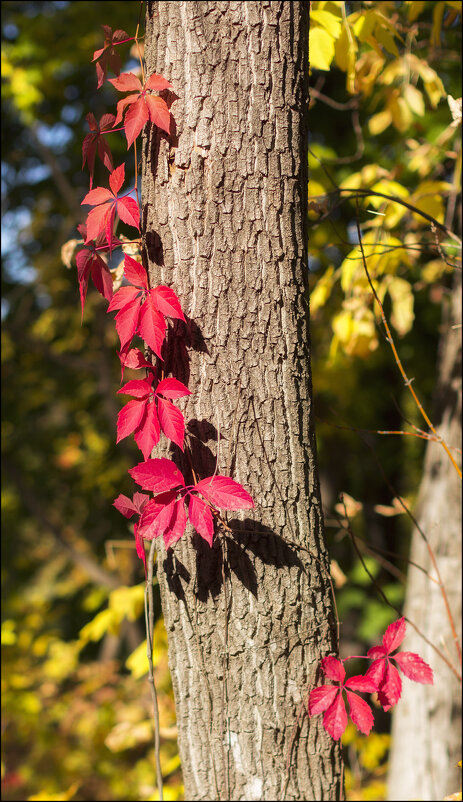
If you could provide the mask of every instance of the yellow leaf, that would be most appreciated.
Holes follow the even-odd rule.
[[[309,34],[309,59],[312,67],[321,70],[329,70],[332,61],[335,54],[335,41],[331,35],[324,29],[319,27],[311,27]]]
[[[127,659],[125,664],[134,678],[138,679],[148,673],[149,665],[147,655],[147,641],[145,640],[133,651]]]
[[[415,88],[412,84],[408,84],[404,90],[404,98],[413,112],[419,116],[423,116],[425,112],[425,107],[423,95],[420,91]]]
[[[350,356],[356,356],[362,358],[366,358],[371,352],[377,348],[378,343],[373,315],[369,309],[364,308],[363,313],[363,318],[354,319],[350,312],[344,310],[333,319],[333,330],[338,342],[342,345],[345,352]]]
[[[326,196],[326,188],[322,184],[317,181],[310,179],[309,184],[308,193],[308,197],[310,201],[311,199],[320,201],[322,197]]]
[[[374,115],[370,118],[369,123],[369,130],[372,135],[377,135],[383,132],[390,125],[392,121],[392,117],[390,109],[386,109]]]
[[[447,272],[452,270],[442,259],[435,259],[427,263],[421,270],[421,279],[427,284],[431,284],[436,282]]]
[[[414,298],[410,284],[405,280],[398,277],[393,277],[388,284],[388,291],[392,301],[392,312],[390,321],[400,336],[403,336],[411,330],[414,319]]]
[[[445,96],[445,92],[444,87],[440,78],[436,74],[436,78],[431,81],[425,82],[424,86],[426,91],[428,95],[429,100],[434,109],[436,108],[441,98]]]
[[[106,737],[104,742],[108,749],[116,753],[129,749],[133,749],[140,744],[150,742],[153,736],[153,729],[151,720],[134,723],[129,721],[121,721],[115,725]]]
[[[109,595],[109,607],[117,616],[121,622],[125,617],[134,622],[141,614],[144,608],[144,584],[142,583],[132,587],[122,586],[112,591]]]
[[[334,267],[330,266],[318,281],[310,295],[310,312],[313,314],[325,304],[330,295],[335,282],[334,271]]]
[[[388,102],[388,107],[391,113],[393,123],[397,130],[404,133],[411,125],[413,121],[412,114],[409,107],[403,98],[399,96],[394,92],[390,96]]]
[[[419,1],[409,3],[408,14],[408,18],[410,22],[413,22],[423,11],[426,4],[423,0]]]
[[[338,67],[345,72],[349,71],[353,53],[355,58],[357,47],[354,34],[348,23],[345,23],[343,27],[340,35],[336,41],[335,48],[335,59]]]
[[[12,645],[16,643],[17,637],[15,631],[16,624],[13,620],[9,619],[2,622],[1,631],[1,645]]]
[[[46,790],[41,791],[37,794],[28,797],[28,802],[58,802],[61,800],[65,802],[72,799],[81,784],[80,782],[75,782],[65,791],[58,793],[51,793]]]
[[[376,23],[376,17],[374,11],[366,11],[360,15],[353,25],[353,29],[356,35],[361,42],[365,42],[372,33]]]
[[[389,180],[381,180],[372,187],[372,191],[404,199],[408,197],[409,193],[406,187],[395,181]],[[380,198],[376,198],[372,197],[371,203],[377,208],[384,203],[384,199]]]
[[[310,16],[311,20],[311,27],[313,22],[317,23],[328,31],[329,34],[336,40],[340,34],[342,25],[340,16],[334,14],[328,11],[316,9],[312,11]]]
[[[410,198],[410,203],[417,208],[433,217],[439,222],[444,223],[444,208],[443,193],[447,192],[451,190],[451,185],[446,182],[425,182],[420,184]],[[413,212],[413,218],[424,225],[427,223],[421,215]]]
[[[397,57],[400,56],[395,42],[393,36],[390,31],[378,25],[375,30],[375,34],[377,39],[384,47],[388,52]]]
[[[98,641],[108,632],[112,634],[118,634],[120,621],[114,611],[109,609],[107,609],[98,613],[92,621],[91,621],[81,629],[79,635],[81,640],[86,641]]]

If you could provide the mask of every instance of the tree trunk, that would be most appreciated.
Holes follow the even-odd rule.
[[[216,533],[212,548],[190,531],[168,552],[159,547],[158,572],[164,616],[169,638],[169,659],[176,702],[180,752],[187,799],[332,800],[341,798],[340,747],[323,730],[321,718],[307,719],[307,691],[316,681],[320,658],[337,650],[317,472],[311,398],[307,255],[308,40],[309,4],[302,2],[148,2],[145,48],[148,75],[157,71],[170,80],[179,96],[172,108],[178,137],[169,141],[154,128],[145,138],[142,189],[145,256],[152,287],[164,282],[177,292],[189,322],[174,325],[168,335],[164,370],[188,384],[193,394],[184,406],[187,423],[186,448],[198,479],[217,473],[235,478],[251,493],[256,504],[252,514],[234,513],[227,530]],[[192,475],[184,455],[174,446],[171,453],[183,470]],[[287,783],[287,755],[292,754]]]
[[[439,800],[461,789],[461,770],[456,766],[461,757],[461,684],[449,668],[423,640],[409,627],[402,649],[418,653],[434,668],[434,686],[422,685],[405,680],[402,698],[394,711],[389,779],[389,800]],[[461,481],[440,443],[428,442],[423,478],[419,494],[417,520],[428,539],[436,558],[460,639],[461,631]],[[461,272],[457,272],[451,302],[451,309],[442,338],[439,360],[439,375],[437,387],[437,407],[433,423],[447,445],[461,447]],[[461,672],[461,667],[439,586],[423,573],[410,565],[408,576],[405,615],[418,626],[431,642],[440,648]],[[424,539],[417,530],[413,534],[411,560],[424,567],[434,579],[435,574]],[[457,452],[453,452],[461,465]]]
[[[166,370],[188,384],[193,393],[186,406],[187,440],[196,477],[227,474],[245,486],[256,501],[253,515],[234,514],[228,533],[216,534],[212,548],[191,532],[167,552],[159,550],[158,572],[164,616],[169,638],[169,659],[176,702],[180,752],[187,799],[336,799],[340,798],[340,749],[323,730],[320,717],[309,721],[306,708],[307,688],[315,683],[319,659],[336,648],[317,471],[311,402],[310,350],[308,329],[307,210],[308,3],[271,2],[152,2],[148,3],[145,52],[148,74],[159,72],[170,80],[179,96],[173,108],[178,139],[170,146],[156,131],[146,138],[142,188],[146,253],[151,285],[166,283],[178,293],[189,321],[169,333]],[[289,782],[286,790],[286,763],[294,735]],[[187,472],[188,465],[177,448],[174,457]]]

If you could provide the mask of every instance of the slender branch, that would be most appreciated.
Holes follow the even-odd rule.
[[[157,782],[159,797],[162,802],[163,798],[163,783],[160,759],[160,731],[159,712],[153,665],[153,650],[154,616],[153,579],[154,559],[154,555],[156,542],[153,538],[151,542],[148,560],[148,567],[145,588],[145,617],[147,641],[147,653],[149,668],[148,681],[150,684],[153,706],[154,722],[154,744]]]
[[[381,197],[404,206],[414,213],[418,214],[444,232],[448,236],[452,238],[456,242],[461,245],[462,241],[456,234],[429,214],[398,197],[375,191],[368,189],[338,188],[336,190],[326,194],[330,195],[347,192],[351,193],[352,198],[367,197],[372,196]]]
[[[364,569],[371,580],[375,588],[386,604],[390,607],[400,616],[401,612],[387,597],[383,590],[370,571],[356,542],[356,537],[353,532],[348,515],[343,494],[341,494],[341,501],[344,507],[344,513],[347,525],[340,519],[340,525],[350,536],[355,550],[361,562]],[[405,619],[417,633],[439,656],[447,665],[457,678],[461,682],[461,674],[439,648],[435,646],[411,620],[404,616]],[[443,587],[441,583],[441,591],[443,591]]]
[[[382,303],[373,284],[367,265],[360,227],[358,210],[358,197],[356,201],[357,208],[356,221],[356,225],[360,250],[364,269],[372,292],[380,310],[381,317],[386,333],[386,339],[390,346],[396,362],[405,384],[408,388],[419,410],[428,426],[439,441],[449,457],[460,479],[462,478],[462,473],[444,440],[438,434],[429,418],[412,386],[412,380],[409,379],[404,369],[395,345],[390,328],[387,321]]]

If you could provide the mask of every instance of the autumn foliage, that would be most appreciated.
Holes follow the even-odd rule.
[[[173,289],[165,286],[150,287],[146,268],[127,253],[124,259],[124,284],[114,293],[112,275],[102,255],[121,245],[115,234],[118,220],[140,231],[140,212],[137,186],[120,196],[125,177],[125,164],[113,167],[113,158],[105,136],[122,122],[129,150],[148,123],[157,127],[161,136],[170,134],[171,114],[165,100],[151,93],[174,88],[163,76],[154,73],[142,84],[134,73],[120,73],[120,60],[116,47],[130,38],[122,31],[113,31],[109,26],[104,26],[105,46],[94,53],[99,88],[105,80],[108,68],[118,75],[108,81],[120,92],[127,93],[117,104],[117,115],[104,114],[98,124],[93,114],[86,115],[91,132],[84,138],[82,149],[83,167],[87,164],[90,174],[90,187],[81,204],[93,206],[80,230],[84,238],[84,247],[76,254],[82,314],[90,275],[99,292],[108,302],[108,312],[116,312],[115,323],[120,342],[121,368],[144,369],[146,378],[127,382],[118,392],[132,397],[119,412],[117,424],[117,443],[132,434],[146,461],[128,471],[141,487],[156,494],[151,500],[147,494],[135,493],[132,500],[121,494],[113,504],[125,517],[140,516],[134,526],[137,553],[147,567],[143,542],[163,535],[165,546],[170,547],[183,535],[188,520],[210,547],[214,536],[214,521],[219,519],[219,509],[246,509],[254,506],[251,496],[239,483],[227,477],[214,475],[187,486],[179,469],[168,459],[148,459],[162,435],[184,451],[185,423],[183,414],[173,401],[192,394],[177,378],[164,376],[162,354],[169,318],[187,322],[179,300]],[[97,155],[109,171],[109,186],[92,188],[95,162]],[[138,336],[145,342],[158,364],[148,361],[139,350],[131,347],[133,339]]]
[[[118,91],[129,93],[117,103],[117,115],[104,115],[98,124],[92,114],[86,116],[91,130],[83,142],[83,165],[87,163],[90,173],[90,189],[81,203],[93,206],[82,230],[86,246],[77,255],[82,311],[84,306],[89,275],[108,304],[108,312],[116,311],[115,323],[120,342],[120,368],[145,369],[145,378],[128,382],[117,392],[132,397],[119,412],[117,424],[117,443],[132,434],[145,460],[129,470],[129,474],[142,489],[153,494],[135,492],[132,499],[121,493],[114,501],[115,508],[128,519],[135,517],[134,534],[137,554],[146,566],[144,542],[163,537],[166,548],[170,548],[183,536],[188,520],[202,539],[212,547],[215,521],[220,520],[220,510],[251,509],[255,505],[248,492],[236,480],[215,474],[189,485],[173,460],[149,457],[163,435],[184,451],[185,423],[181,410],[172,402],[191,394],[189,388],[174,377],[165,377],[162,368],[165,337],[169,318],[187,322],[179,299],[172,289],[166,286],[150,287],[147,272],[140,262],[126,254],[124,260],[124,284],[113,294],[111,274],[99,252],[110,251],[120,244],[114,234],[118,218],[140,231],[140,214],[137,189],[119,197],[125,174],[124,164],[114,169],[111,152],[104,136],[122,122],[129,150],[148,123],[158,127],[160,135],[169,136],[172,116],[165,101],[151,92],[174,89],[163,76],[154,73],[143,84],[134,73],[120,73],[115,48],[125,32],[115,32],[105,25],[105,47],[95,53],[99,85],[104,81],[108,66],[119,75],[109,81]],[[381,645],[369,650],[367,656],[373,661],[365,674],[347,678],[343,662],[330,655],[321,661],[321,671],[336,684],[319,686],[310,692],[308,708],[310,717],[324,712],[323,723],[328,733],[337,741],[345,731],[348,718],[344,698],[345,694],[352,721],[362,733],[369,734],[374,722],[371,707],[357,694],[374,693],[385,711],[399,702],[402,686],[399,670],[409,679],[426,684],[433,683],[432,669],[417,655],[408,652],[396,653],[405,635],[405,619],[401,618],[386,629]],[[109,188],[99,187],[92,189],[94,163],[97,154],[109,171]],[[135,336],[142,338],[158,362],[156,366],[131,344]]]

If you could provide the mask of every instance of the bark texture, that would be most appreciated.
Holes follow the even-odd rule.
[[[317,470],[311,402],[310,347],[308,324],[307,232],[308,62],[309,4],[302,2],[148,2],[145,50],[147,73],[158,72],[170,80],[179,96],[172,108],[177,134],[169,139],[152,130],[145,137],[142,194],[145,253],[151,287],[164,282],[178,293],[189,322],[176,324],[169,333],[165,369],[189,385],[193,394],[184,405],[187,426],[187,445],[198,480],[216,472],[237,479],[253,496],[256,510],[228,515],[229,532],[217,532],[212,548],[190,531],[167,553],[159,549],[158,571],[177,712],[179,743],[187,799],[275,800],[334,800],[341,797],[339,746],[325,733],[320,716],[309,721],[304,703],[308,688],[318,681],[316,670],[321,657],[336,650]],[[188,461],[175,446],[172,456],[191,477]],[[286,764],[292,741],[291,766],[286,792]]]
[[[422,685],[405,680],[402,698],[394,711],[389,779],[389,800],[439,800],[461,789],[461,770],[456,766],[461,757],[461,684],[452,672],[431,648],[409,627],[402,649],[418,653],[434,668],[434,686]],[[434,551],[461,642],[461,481],[440,443],[428,442],[423,478],[420,490],[416,518]],[[461,271],[456,273],[450,308],[445,325],[439,357],[436,412],[433,422],[446,444],[461,448]],[[461,671],[449,622],[440,590],[424,573],[410,565],[408,575],[405,613],[450,660]],[[410,558],[436,578],[426,545],[419,531],[414,531]],[[453,452],[456,459],[461,463],[457,453]]]

